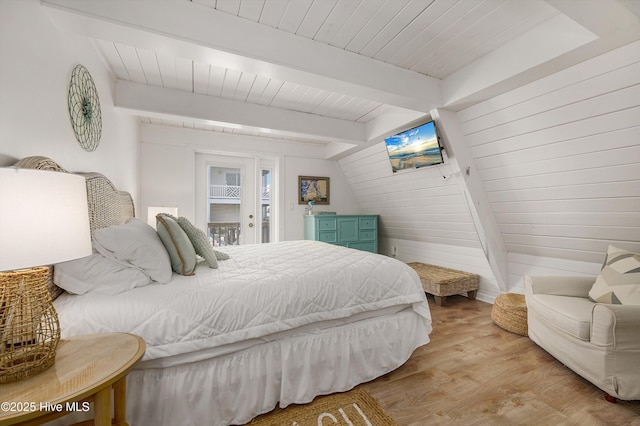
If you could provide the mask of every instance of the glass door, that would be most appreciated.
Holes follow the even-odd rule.
[[[261,229],[258,225],[262,215],[258,211],[256,207],[258,198],[256,171],[256,162],[255,158],[204,154],[196,154],[196,221],[201,228],[205,229],[210,240],[214,246],[226,246],[244,244],[252,244],[260,241]]]
[[[261,243],[267,243],[273,241],[272,232],[273,234],[272,217],[272,190],[273,172],[272,168],[261,167],[260,173],[261,177],[260,182],[260,215],[259,220],[260,224],[260,233],[259,237]]]

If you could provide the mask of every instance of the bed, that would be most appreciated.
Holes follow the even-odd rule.
[[[147,348],[144,358],[127,377],[127,418],[132,425],[206,424],[211,425],[245,424],[259,414],[294,403],[309,403],[315,396],[343,391],[392,371],[406,362],[416,348],[429,342],[431,316],[417,273],[400,261],[384,256],[314,241],[285,241],[276,243],[223,247],[228,259],[219,261],[216,269],[200,261],[191,275],[172,273],[168,283],[153,282],[134,286],[122,281],[124,287],[110,294],[100,291],[88,291],[81,295],[64,292],[53,301],[60,319],[62,338],[83,334],[119,331],[137,334],[145,340]],[[132,225],[143,226],[134,216],[133,202],[128,194],[117,190],[106,177],[94,173],[86,174],[92,235]],[[32,157],[19,161],[18,166],[65,171],[49,159]]]

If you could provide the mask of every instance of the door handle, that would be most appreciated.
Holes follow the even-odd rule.
[[[249,226],[251,228],[255,225],[253,223],[249,223],[248,227]]]

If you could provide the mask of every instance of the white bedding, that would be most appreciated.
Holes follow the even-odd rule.
[[[228,248],[231,259],[220,262],[217,271],[201,265],[193,278],[173,274],[168,284],[160,273],[172,266],[170,262],[156,262],[167,250],[152,228],[133,226],[136,230],[155,237],[150,241],[112,228],[131,224],[134,208],[130,194],[117,191],[112,183],[101,174],[86,174],[91,230],[109,229],[117,234],[114,247],[102,240],[104,258],[144,273],[147,279],[133,282],[113,274],[103,272],[119,269],[105,264],[55,269],[81,281],[82,286],[66,290],[86,293],[82,295],[63,294],[54,302],[60,318],[62,337],[88,333],[117,331],[137,333],[148,343],[145,358],[127,376],[127,423],[134,425],[172,426],[186,424],[220,426],[245,423],[257,415],[271,410],[276,406],[310,402],[315,396],[345,391],[394,370],[407,361],[416,348],[429,342],[431,320],[428,305],[416,273],[401,262],[386,257],[311,241],[279,243]],[[92,414],[78,411],[53,421],[56,426],[86,420]],[[47,168],[60,169],[54,162],[45,158]],[[161,253],[148,256],[153,250],[150,246],[159,247]]]
[[[118,331],[136,333],[148,343],[144,361],[167,359],[190,361],[186,354],[203,354],[221,347],[224,353],[230,348],[246,346],[246,342],[268,341],[270,336],[309,328],[311,324],[355,318],[368,312],[410,306],[423,320],[427,334],[431,331],[430,313],[420,281],[414,271],[402,262],[383,256],[313,241],[291,241],[276,243],[231,247],[226,250],[232,258],[219,262],[218,270],[199,265],[194,276],[175,275],[169,285],[154,284],[113,295],[89,293],[80,296],[65,294],[54,302],[60,318],[62,338],[82,334]]]

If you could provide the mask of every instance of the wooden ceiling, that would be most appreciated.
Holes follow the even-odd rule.
[[[608,7],[608,13],[593,5],[580,15],[572,14],[569,0],[203,0],[81,2],[73,0],[43,0],[53,19],[62,27],[92,38],[116,77],[116,106],[135,114],[146,123],[255,135],[331,145],[330,153],[345,153],[427,116],[433,107],[460,109],[581,59],[567,59],[567,64],[548,64],[614,31],[604,25],[610,15],[614,27],[638,22],[635,0],[594,0]]]
[[[440,79],[444,78],[468,64],[525,33],[542,22],[558,14],[556,10],[543,1],[475,0],[470,1],[448,0],[298,0],[294,1],[272,0],[191,0],[196,3],[248,20],[370,58]]]

